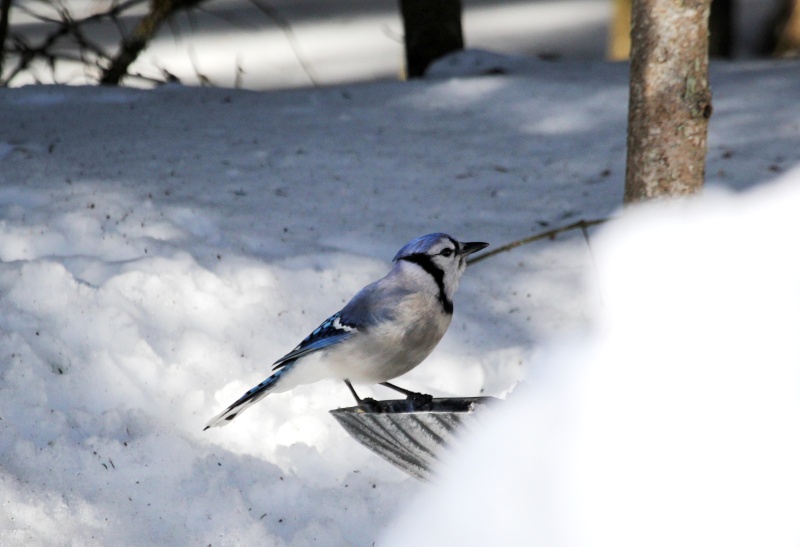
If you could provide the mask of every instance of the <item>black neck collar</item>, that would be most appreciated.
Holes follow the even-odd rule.
[[[434,264],[430,256],[422,253],[416,253],[401,258],[400,260],[404,260],[421,266],[426,272],[432,276],[438,288],[438,293],[437,297],[445,313],[449,314],[453,314],[453,304],[446,294],[444,284],[444,271]]]

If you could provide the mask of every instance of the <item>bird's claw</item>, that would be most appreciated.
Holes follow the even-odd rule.
[[[431,395],[420,393],[412,392],[407,395],[406,400],[410,411],[414,412],[419,411],[428,411],[432,410],[433,395]]]
[[[433,400],[433,396],[428,394],[412,392],[407,395],[406,399],[416,403],[426,404],[430,404]]]
[[[369,397],[367,398],[359,399],[359,407],[364,407],[365,410],[372,413],[380,413],[382,410],[380,404],[373,398]]]

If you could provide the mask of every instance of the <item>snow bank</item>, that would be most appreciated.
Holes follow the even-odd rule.
[[[800,508],[800,393],[800,255],[796,252],[800,201],[800,170],[794,170],[778,185],[737,196],[709,196],[696,203],[638,209],[604,229],[595,246],[601,301],[597,310],[597,330],[586,340],[556,347],[535,362],[530,385],[517,391],[452,462],[439,483],[394,524],[383,545],[569,545],[580,546],[697,545],[798,545],[797,515]]]

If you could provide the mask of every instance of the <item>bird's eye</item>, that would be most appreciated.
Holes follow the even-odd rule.
[[[449,257],[453,254],[453,250],[449,248],[444,248],[440,253],[441,255],[445,257]]]

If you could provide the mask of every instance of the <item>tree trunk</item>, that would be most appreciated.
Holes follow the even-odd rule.
[[[733,54],[734,32],[734,0],[712,0],[709,20],[709,56],[714,57],[732,58]],[[608,59],[614,61],[619,61],[628,59],[630,55],[631,21],[632,0],[613,0],[612,20],[610,26],[608,49]],[[791,2],[796,2],[800,0],[787,0]]]
[[[734,4],[734,0],[712,0],[711,5],[708,25],[709,29],[709,57],[714,57],[733,58],[735,8]]]
[[[422,77],[431,62],[451,52],[463,49],[464,45],[461,21],[461,0],[400,0],[401,15],[404,23],[406,62],[406,75],[410,78]]]
[[[650,199],[692,194],[701,190],[704,178],[708,122],[712,111],[710,87],[708,81],[708,20],[711,0],[633,0],[631,36],[631,64],[626,176],[624,202],[629,203]]]
[[[5,45],[9,24],[11,0],[0,0],[0,83],[3,83],[2,76],[6,51]]]

